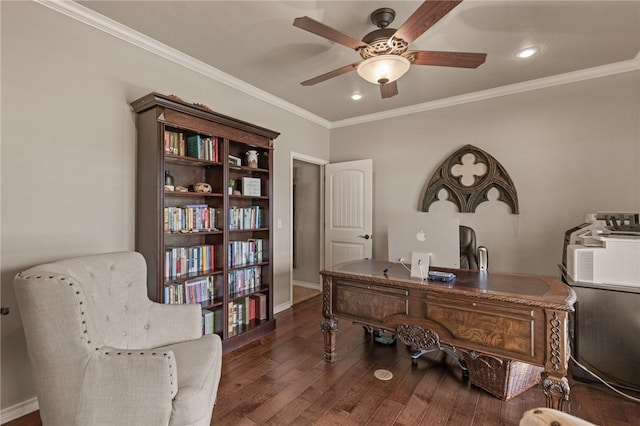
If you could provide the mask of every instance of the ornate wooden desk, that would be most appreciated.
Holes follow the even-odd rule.
[[[418,278],[411,278],[409,272],[401,264],[391,264],[387,261],[359,260],[340,264],[321,272],[323,279],[323,319],[321,327],[324,334],[325,360],[332,363],[336,359],[335,334],[338,327],[337,317],[376,328],[394,331],[403,342],[422,348],[435,345],[461,358],[485,354],[524,362],[544,367],[541,382],[547,398],[547,406],[561,410],[569,395],[569,385],[566,378],[568,359],[568,316],[577,297],[570,287],[551,277],[461,270],[436,269],[456,273],[456,279],[450,282],[422,281]]]

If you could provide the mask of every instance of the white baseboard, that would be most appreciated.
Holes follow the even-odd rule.
[[[38,410],[39,409],[39,405],[36,397],[30,399],[14,405],[10,407],[5,408],[0,411],[0,424],[4,424],[8,422]]]
[[[274,314],[284,311],[292,307],[292,303],[290,302],[285,302],[285,303],[275,306],[274,307]]]
[[[322,290],[321,285],[320,283],[314,283],[299,281],[293,280],[293,285],[312,289],[320,291]]]

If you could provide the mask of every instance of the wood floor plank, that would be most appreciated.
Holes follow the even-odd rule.
[[[416,373],[422,373],[422,380],[419,382],[409,400],[394,423],[398,425],[410,426],[420,424],[428,408],[433,395],[436,392],[439,380],[443,379],[443,376],[447,373],[446,369],[441,368],[429,361],[428,363],[422,362],[414,368]]]
[[[474,415],[478,404],[480,391],[474,388],[466,388],[465,391],[459,392],[453,405],[447,420],[447,423],[459,426],[468,425],[472,425],[474,421]]]
[[[344,425],[357,425],[368,424],[372,419],[373,415],[377,409],[385,400],[395,384],[393,381],[379,380],[374,375],[374,371],[382,367],[386,370],[393,371],[395,362],[389,365],[375,366],[364,375],[359,382],[364,392],[358,399],[356,404],[351,408],[349,417],[345,421]]]
[[[323,418],[327,412],[331,410],[344,395],[348,390],[351,383],[358,380],[369,371],[370,365],[368,361],[361,359],[358,354],[352,352],[352,356],[333,364],[326,364],[325,373],[312,387],[319,395],[300,416],[310,421],[316,422]],[[336,417],[341,419],[345,417],[342,413],[347,413],[340,410],[340,415]]]
[[[417,386],[424,377],[424,373],[413,367],[410,360],[406,358],[405,362],[399,363],[396,371],[394,371],[394,380],[396,384],[388,397],[392,400],[404,405],[409,401]]]
[[[286,388],[275,394],[250,413],[248,414],[250,418],[260,424],[264,424],[297,397],[301,393],[313,384],[322,373],[322,369],[318,368],[313,368],[289,383]]]
[[[500,415],[500,420],[502,424],[517,424],[525,411],[523,402],[524,402],[523,398],[512,398],[511,400],[505,401],[502,405]]]
[[[442,374],[436,387],[437,391],[433,393],[425,414],[420,423],[427,426],[446,423],[452,410],[454,402],[463,385],[450,374]]]
[[[367,422],[367,425],[372,426],[389,426],[394,424],[397,417],[403,409],[404,409],[405,405],[396,401],[392,399],[388,399],[383,401],[375,411],[371,417],[369,422]]]
[[[503,402],[499,399],[494,397],[488,393],[483,391],[479,391],[478,400],[474,414],[473,423],[474,426],[496,426],[499,422],[499,416],[500,408]]]

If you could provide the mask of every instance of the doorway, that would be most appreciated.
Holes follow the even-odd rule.
[[[323,245],[324,239],[323,232],[324,212],[323,193],[324,165],[329,162],[300,154],[292,153],[291,170],[291,265],[291,289],[290,298],[292,305],[308,299],[321,293],[321,278],[319,273],[323,264]]]

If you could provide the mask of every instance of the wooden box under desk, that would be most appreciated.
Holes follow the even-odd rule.
[[[542,381],[549,407],[559,408],[568,397],[569,389],[566,378],[567,364],[567,314],[572,311],[575,295],[572,289],[554,278],[530,275],[507,274],[462,270],[442,270],[456,274],[456,279],[449,282],[425,281],[410,277],[410,273],[400,266],[390,267],[387,261],[361,260],[337,265],[321,272],[323,279],[323,330],[325,337],[325,359],[331,362],[336,359],[335,335],[339,319],[349,320],[376,328],[394,331],[403,342],[424,348],[429,345],[446,349],[473,367],[477,359],[485,357],[508,361],[504,365],[511,368],[511,362],[520,362],[543,368],[545,377]],[[494,394],[504,393],[499,384],[495,384]],[[508,394],[520,389],[506,389]]]

